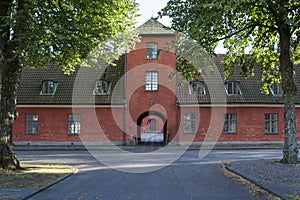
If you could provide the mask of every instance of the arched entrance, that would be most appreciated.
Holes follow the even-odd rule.
[[[137,137],[138,143],[144,143],[142,144],[153,143],[165,143],[167,138],[167,120],[164,115],[156,111],[149,111],[140,115],[140,116],[137,121]]]

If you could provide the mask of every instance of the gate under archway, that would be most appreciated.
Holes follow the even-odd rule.
[[[148,144],[151,143],[164,143],[168,140],[167,127],[167,120],[165,116],[159,112],[155,111],[149,111],[140,115],[140,116],[137,121],[137,139],[138,143]]]

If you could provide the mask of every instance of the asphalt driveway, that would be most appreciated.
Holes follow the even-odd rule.
[[[168,159],[165,152],[159,152],[156,156],[150,157],[146,156],[150,153],[142,152],[138,149],[133,149],[129,157],[125,158],[133,161],[124,165],[124,156],[117,151],[111,150],[104,150],[92,152],[82,151],[21,151],[16,154],[22,162],[46,162],[70,164],[79,169],[77,173],[32,197],[31,199],[102,199],[106,200],[117,199],[127,200],[130,199],[141,200],[166,199],[179,200],[203,199],[207,200],[212,199],[246,199],[264,199],[261,197],[253,196],[249,193],[248,188],[235,180],[225,176],[222,172],[222,166],[224,162],[240,160],[247,160],[264,158],[276,159],[281,157],[281,150],[256,150],[212,151],[203,159],[199,159],[199,151],[195,150],[186,152],[173,162],[163,162]],[[145,155],[148,159],[138,161],[133,158],[137,157],[140,159]],[[176,154],[177,149],[172,151],[169,154]],[[105,163],[101,162],[101,158]]]

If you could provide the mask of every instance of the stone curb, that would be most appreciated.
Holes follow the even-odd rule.
[[[66,179],[76,173],[77,173],[77,169],[76,168],[75,172],[70,173],[59,179],[54,181],[51,183],[45,186],[39,188],[35,191],[23,198],[20,200],[27,200],[39,193],[47,189],[60,182]]]
[[[268,192],[273,195],[283,199],[285,200],[289,200],[276,192],[271,190],[270,189],[263,186],[252,179],[248,177],[247,176],[240,173],[233,169],[229,169],[231,168],[227,165],[231,163],[228,163],[224,164],[226,170],[227,170],[247,180],[255,185],[260,188]]]
[[[186,144],[179,145],[173,144],[169,144],[167,148],[174,149],[178,149],[197,150],[201,149],[226,150],[238,149],[242,150],[257,149],[283,149],[283,143],[279,142],[263,143],[265,142],[259,143],[233,143],[221,142],[223,143],[211,144],[207,143],[186,145]],[[115,146],[113,145],[99,145],[101,146],[93,145],[89,146],[79,145],[27,145],[15,145],[14,148],[15,151],[24,151],[45,150],[70,150],[74,151],[79,150],[113,150],[119,148],[125,150],[129,150],[145,146],[149,147],[154,146],[159,146],[164,147],[161,145],[153,145],[149,144],[147,145],[128,145],[124,146],[120,145]],[[300,148],[300,143],[298,144],[299,148]]]

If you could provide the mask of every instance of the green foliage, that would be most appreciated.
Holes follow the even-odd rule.
[[[254,66],[257,65],[261,67],[262,72],[262,91],[267,91],[267,86],[275,82],[280,82],[282,85],[284,105],[284,121],[285,139],[283,155],[283,163],[296,163],[298,158],[298,152],[296,134],[295,97],[297,89],[294,80],[294,63],[300,63],[300,2],[291,0],[188,0],[169,0],[168,5],[158,14],[161,16],[169,16],[172,20],[172,27],[175,31],[183,33],[192,40],[194,40],[210,54],[214,54],[214,50],[219,42],[223,40],[225,48],[228,50],[223,60],[224,64],[224,71],[225,79],[230,73],[229,69],[233,67],[240,66],[242,76],[249,76],[254,74]],[[190,63],[182,63],[178,71],[183,71],[191,67]],[[249,53],[247,51],[250,46]]]
[[[291,200],[300,200],[300,196],[298,195],[290,194],[286,194],[286,197]]]
[[[200,75],[204,75],[208,73],[213,73],[213,66],[214,64],[211,58],[204,49],[193,40],[191,40],[187,37],[179,34],[176,40],[167,43],[165,48],[167,51],[174,52],[176,56],[176,70],[169,75],[170,80],[175,74],[176,76],[177,71],[181,72],[181,73],[186,80],[182,80],[183,82],[192,80],[196,77]]]
[[[169,16],[172,20],[172,29],[182,33],[194,40],[205,49],[208,53],[213,54],[220,40],[224,42],[224,47],[228,50],[224,60],[224,64],[225,76],[228,75],[228,70],[234,66],[241,66],[241,74],[244,76],[254,75],[254,65],[259,65],[263,71],[262,82],[268,84],[281,80],[279,61],[280,51],[280,30],[287,26],[290,31],[290,50],[291,58],[294,63],[300,63],[300,48],[299,44],[300,38],[300,31],[299,27],[300,21],[300,4],[298,1],[264,0],[259,1],[255,0],[208,0],[204,1],[198,0],[170,0],[165,8],[160,12],[160,16]]]
[[[99,1],[87,0],[71,0],[67,1],[51,0],[42,1],[38,0],[19,0],[14,2],[11,6],[11,12],[4,17],[10,24],[11,33],[10,37],[11,41],[16,47],[17,56],[22,58],[22,64],[34,67],[39,67],[44,66],[49,63],[55,63],[61,66],[65,72],[69,73],[73,70],[75,65],[80,65],[84,63],[87,56],[91,56],[89,52],[93,51],[94,57],[97,51],[97,56],[102,58],[105,61],[110,62],[115,59],[120,55],[120,45],[122,45],[122,53],[132,47],[134,43],[131,41],[136,41],[138,37],[134,31],[134,25],[136,21],[138,5],[130,0],[103,0]],[[114,50],[107,48],[108,43],[115,43]]]

